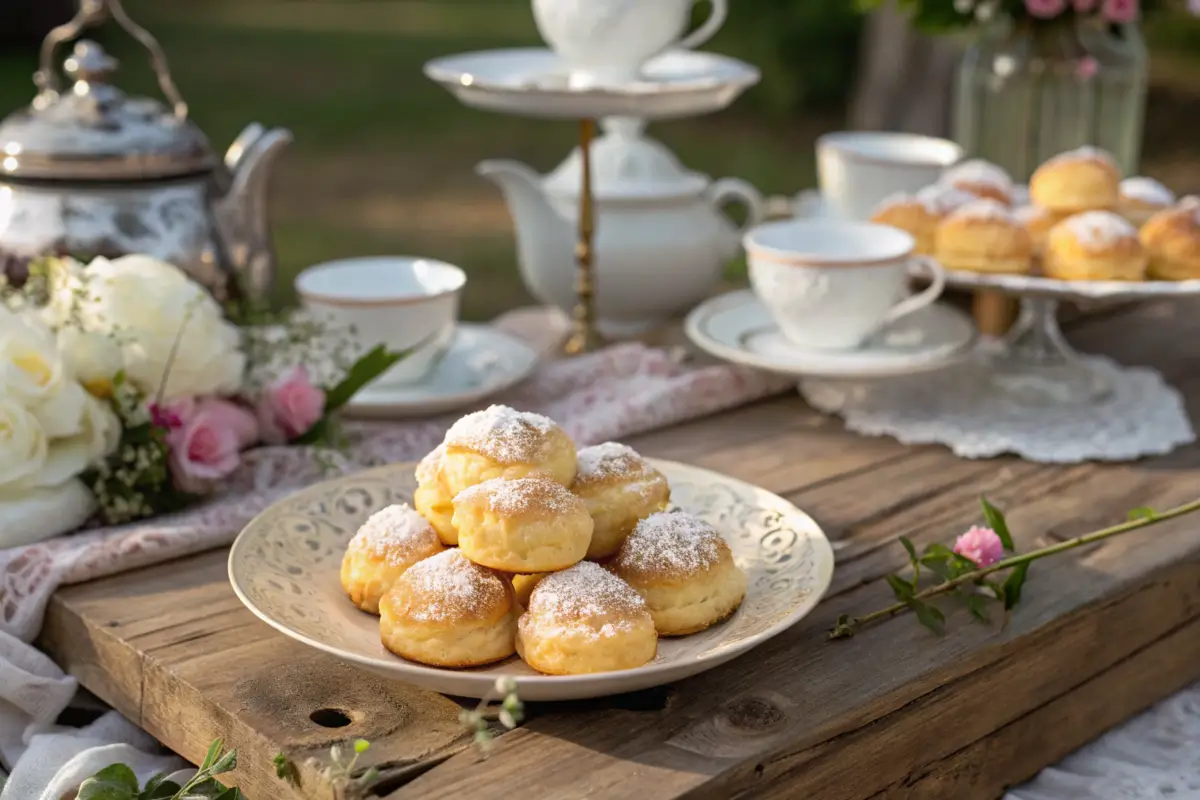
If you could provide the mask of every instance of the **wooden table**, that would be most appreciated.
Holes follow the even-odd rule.
[[[526,726],[499,738],[489,759],[480,761],[456,722],[460,704],[443,697],[376,678],[284,638],[243,610],[226,582],[225,552],[213,552],[61,591],[53,598],[40,644],[91,690],[193,762],[218,735],[239,749],[239,769],[232,775],[253,800],[330,797],[305,759],[348,737],[366,737],[393,781],[382,793],[391,798],[800,798],[990,798],[1200,676],[1200,518],[1185,518],[1034,565],[1022,604],[1007,630],[973,624],[961,613],[950,616],[951,634],[937,638],[904,615],[844,642],[826,642],[825,632],[839,614],[871,612],[892,600],[879,578],[905,561],[895,537],[945,542],[979,519],[977,497],[983,492],[1004,509],[1022,551],[1119,521],[1135,506],[1167,507],[1200,495],[1200,448],[1132,465],[1041,466],[1010,458],[963,462],[939,447],[906,448],[889,439],[859,439],[789,395],[631,440],[643,452],[723,471],[785,496],[813,514],[840,546],[832,593],[804,623],[722,668],[668,688],[594,702],[532,707]],[[1147,306],[1074,326],[1075,343],[1131,363],[1153,363],[1189,395],[1194,420],[1200,416],[1200,305]],[[271,758],[281,750],[300,767],[301,787],[295,790],[275,777]]]

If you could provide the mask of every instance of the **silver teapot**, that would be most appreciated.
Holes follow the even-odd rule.
[[[51,31],[42,45],[40,69],[33,78],[39,91],[32,104],[0,122],[0,274],[19,281],[29,259],[48,254],[70,255],[82,260],[135,253],[151,255],[179,266],[221,300],[261,300],[269,293],[276,267],[267,218],[268,177],[277,154],[293,139],[289,131],[250,124],[220,159],[198,127],[188,119],[188,108],[172,80],[162,49],[153,37],[129,18],[118,0],[84,0],[75,19]],[[119,65],[96,43],[80,39],[62,67],[73,84],[64,90],[53,64],[58,47],[110,15],[148,50],[161,89],[171,108],[149,98],[128,97],[109,81]]]

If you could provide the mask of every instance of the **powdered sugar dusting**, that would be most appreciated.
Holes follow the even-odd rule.
[[[454,499],[455,504],[481,505],[493,512],[504,516],[529,514],[558,515],[581,512],[586,513],[586,509],[581,500],[556,481],[539,475],[514,480],[494,478],[463,490]]]
[[[1011,210],[1000,202],[987,198],[977,199],[960,207],[950,214],[949,219],[963,219],[992,220],[1010,222],[1015,221]]]
[[[1116,160],[1111,154],[1104,150],[1093,146],[1085,146],[1062,153],[1053,157],[1045,162],[1046,165],[1085,160],[1098,160],[1110,166],[1114,169],[1118,169]]]
[[[1015,220],[1023,225],[1027,225],[1033,222],[1043,219],[1048,218],[1049,212],[1039,206],[1033,205],[1024,205],[1013,210],[1012,214]]]
[[[976,200],[976,196],[952,186],[944,186],[935,184],[924,188],[917,192],[915,197],[928,210],[933,214],[944,215]]]
[[[994,188],[1006,193],[1010,192],[1012,187],[1012,180],[1004,170],[995,164],[979,159],[973,159],[961,163],[944,171],[941,181],[943,184],[953,186],[984,186]]]
[[[710,568],[719,562],[722,556],[721,537],[711,525],[695,516],[681,511],[655,513],[640,521],[623,545],[614,563],[618,573],[623,567],[641,571],[658,571],[687,574]]]
[[[1063,224],[1084,248],[1098,250],[1105,249],[1126,240],[1137,238],[1137,230],[1122,217],[1107,211],[1090,211],[1070,217]]]
[[[366,550],[386,559],[389,563],[398,564],[411,561],[414,554],[427,551],[439,543],[436,533],[427,520],[406,503],[389,506],[373,514],[359,529],[351,541],[350,547]]]
[[[484,410],[467,415],[456,422],[448,431],[445,438],[445,445],[471,450],[502,464],[509,464],[533,461],[537,458],[545,442],[545,436],[557,426],[552,420],[542,415],[529,412],[520,412],[507,406],[494,405]]]
[[[618,577],[594,562],[584,561],[566,570],[549,575],[538,583],[531,595],[528,610],[531,615],[562,621],[569,619],[584,621],[616,615],[639,615],[647,613],[644,600],[632,587]]]
[[[1175,202],[1175,196],[1173,192],[1157,180],[1145,177],[1130,177],[1121,182],[1120,189],[1122,196],[1152,205],[1163,206],[1169,206]]]
[[[632,447],[611,441],[583,449],[578,452],[578,470],[576,481],[588,482],[615,479],[627,479],[632,480],[650,476],[654,471],[645,460]]]
[[[424,457],[418,464],[416,468],[415,475],[419,485],[426,486],[436,481],[438,469],[445,454],[445,445],[441,444]]]
[[[903,192],[897,192],[886,197],[874,208],[874,214],[879,214],[899,206],[905,205],[914,201],[913,197],[907,193]]]
[[[468,560],[458,549],[450,549],[419,562],[405,572],[393,591],[403,592],[410,601],[405,604],[406,616],[417,621],[430,622],[481,617],[506,602],[508,596],[503,579],[493,572]]]

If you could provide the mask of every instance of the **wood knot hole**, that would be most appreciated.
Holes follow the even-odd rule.
[[[339,709],[326,708],[316,710],[309,715],[310,720],[317,725],[326,728],[340,728],[348,726],[352,723],[351,717],[345,712]]]
[[[783,710],[769,700],[756,697],[738,699],[726,709],[724,716],[729,726],[749,732],[758,732],[765,731],[782,722],[786,716]]]

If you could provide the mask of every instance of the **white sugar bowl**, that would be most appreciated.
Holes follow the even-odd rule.
[[[721,277],[724,265],[740,253],[742,231],[760,222],[764,203],[757,189],[736,177],[717,180],[686,170],[663,144],[641,135],[642,121],[613,119],[603,122],[604,133],[592,146],[593,191],[596,202],[595,270],[597,327],[606,338],[628,338],[646,332],[687,311],[710,294]],[[570,313],[575,303],[575,251],[581,178],[581,154],[577,148],[554,172],[544,178],[525,165],[511,161],[484,161],[476,171],[501,186],[516,228],[520,272],[533,297]],[[732,202],[746,206],[747,223],[740,230],[720,210]]]

